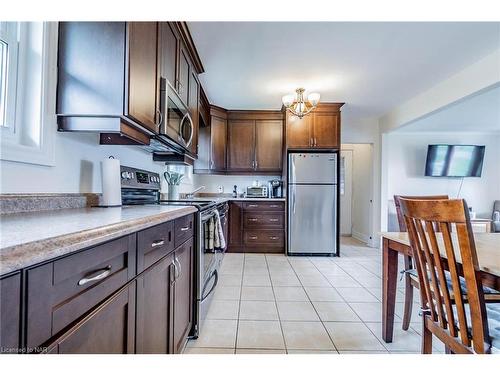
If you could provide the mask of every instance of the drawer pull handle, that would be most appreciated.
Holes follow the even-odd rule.
[[[184,227],[180,228],[181,231],[184,232],[189,230],[190,229],[189,226]]]
[[[254,204],[249,204],[248,207],[254,207],[252,208],[260,207],[258,205]]]
[[[252,222],[256,222],[259,220],[256,218],[249,218],[248,220]]]
[[[151,245],[152,248],[164,245],[165,241],[164,243],[164,240],[157,240],[159,241],[154,241]]]
[[[256,236],[249,236],[249,239],[254,240],[258,239],[258,237]]]
[[[271,208],[277,208],[280,206],[276,205],[270,205]]]
[[[78,285],[81,286],[93,281],[95,281],[103,279],[110,275],[111,271],[111,265],[109,265],[105,268],[100,270],[98,270],[87,277],[82,278],[78,281]],[[96,276],[91,276],[94,275]]]
[[[275,236],[273,236],[268,237],[272,240],[276,240],[279,238]]]
[[[278,219],[276,218],[272,218],[268,220],[271,222],[278,222]]]

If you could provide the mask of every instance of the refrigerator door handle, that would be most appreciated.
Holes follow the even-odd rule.
[[[292,210],[295,215],[296,203],[296,187],[294,186],[292,186],[293,191],[292,192]]]

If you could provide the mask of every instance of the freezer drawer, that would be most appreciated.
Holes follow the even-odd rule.
[[[337,185],[289,185],[288,230],[288,250],[289,254],[300,253],[327,254],[333,254],[337,252]]]
[[[333,184],[337,183],[337,153],[290,153],[288,162],[289,174],[289,184]]]

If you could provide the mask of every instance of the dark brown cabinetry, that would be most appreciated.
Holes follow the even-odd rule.
[[[173,293],[174,276],[173,265],[174,255],[171,253],[138,277],[137,282],[137,314],[136,337],[136,352],[140,354],[164,354],[169,353],[171,332],[172,332],[171,326],[172,314],[170,310]]]
[[[290,149],[334,149],[340,147],[340,109],[343,103],[322,103],[311,114],[307,115],[301,119],[288,112],[286,114],[286,146]]]
[[[179,46],[179,39],[176,33],[168,22],[159,22],[159,44],[160,76],[166,78],[169,83],[175,88],[177,68],[177,53]]]
[[[67,332],[50,345],[47,349],[48,353],[69,354],[126,354],[135,352],[135,295],[136,297],[134,281],[87,315]]]
[[[255,167],[255,121],[251,120],[229,120],[228,125],[228,162],[227,169],[233,171],[253,171]]]
[[[129,115],[154,133],[158,131],[159,115],[159,87],[157,87],[157,62],[158,58],[157,53],[157,30],[158,24],[155,22],[130,22],[128,26],[129,61],[128,65],[129,69],[129,84],[128,99]]]
[[[259,252],[284,253],[285,237],[285,205],[283,201],[232,201],[230,207],[230,220],[229,245],[228,252]]]
[[[199,84],[197,75],[191,68],[191,74],[189,82],[189,99],[188,101],[189,111],[192,118],[193,128],[193,136],[190,151],[197,156],[198,152],[199,126]]]
[[[177,90],[182,101],[187,104],[188,102],[188,97],[190,84],[190,60],[186,49],[183,43],[181,41],[179,52],[179,65],[178,63],[179,71],[177,81]]]
[[[224,109],[214,106],[210,106],[210,124],[199,129],[199,158],[194,164],[194,173],[215,173],[224,172],[226,169],[226,153],[227,131],[227,113]]]
[[[256,120],[255,125],[255,170],[261,172],[281,172],[282,168],[283,133],[283,120]]]
[[[20,346],[20,333],[21,311],[21,277],[20,272],[12,275],[0,278],[0,353],[11,354],[16,354],[17,350]]]

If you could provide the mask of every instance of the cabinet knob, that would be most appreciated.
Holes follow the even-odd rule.
[[[272,218],[268,220],[271,222],[278,222],[278,219],[276,218]]]
[[[273,240],[277,240],[279,238],[275,236],[270,236],[269,239]]]
[[[256,218],[249,218],[248,220],[252,222],[256,222],[259,220]]]
[[[249,236],[249,239],[254,240],[258,239],[258,237],[256,236]]]

